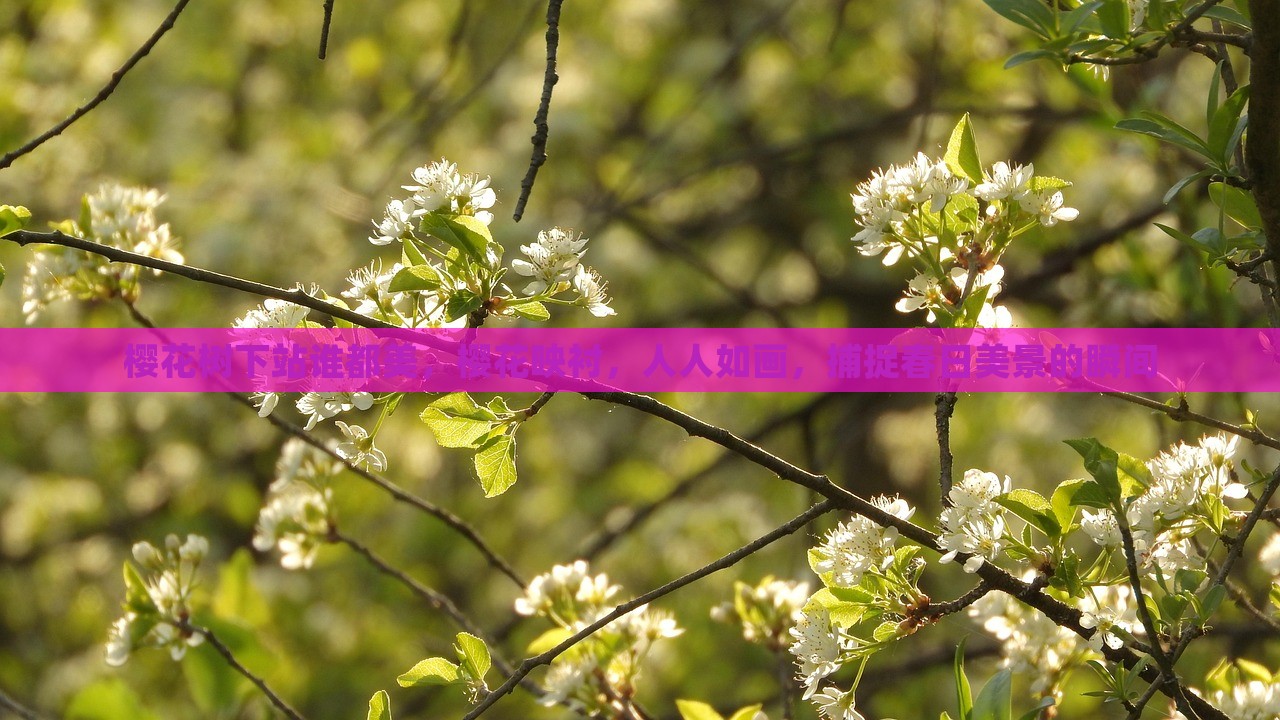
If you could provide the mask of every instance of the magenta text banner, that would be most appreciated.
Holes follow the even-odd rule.
[[[476,330],[256,329],[0,329],[0,392],[448,392],[594,391],[663,392],[1024,392],[1280,392],[1280,331],[1248,329],[1007,329],[1003,330],[734,328],[730,329],[607,329],[485,328]]]

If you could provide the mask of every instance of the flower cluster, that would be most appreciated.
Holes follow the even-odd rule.
[[[295,437],[285,443],[277,464],[275,479],[269,488],[266,502],[260,512],[253,541],[254,547],[263,552],[276,548],[281,552],[281,566],[287,569],[311,568],[320,546],[328,542],[333,520],[332,490],[325,486],[327,481],[341,471],[342,466],[327,455]]]
[[[948,494],[950,505],[942,511],[940,519],[939,548],[945,552],[938,562],[949,563],[961,552],[970,555],[964,566],[966,572],[976,573],[985,560],[995,561],[1005,546],[1005,508],[996,502],[996,498],[1010,490],[1012,481],[1006,476],[1002,481],[996,474],[970,468]]]
[[[887,267],[906,257],[918,271],[895,309],[907,313],[925,310],[928,322],[950,327],[1008,327],[1013,321],[1007,309],[994,304],[1004,272],[998,262],[1013,239],[1037,226],[1050,227],[1076,218],[1079,212],[1064,205],[1061,189],[1069,184],[1054,178],[1035,176],[1033,167],[999,162],[980,172],[976,165],[977,151],[966,116],[957,127],[948,150],[948,160],[933,159],[920,152],[912,162],[880,170],[858,185],[851,201],[861,230],[852,239],[863,256],[882,256]],[[975,159],[971,162],[961,159],[969,154]]]
[[[816,557],[813,568],[818,574],[831,573],[830,585],[837,587],[854,587],[861,583],[863,575],[869,571],[885,569],[894,559],[895,544],[898,534],[895,528],[885,528],[864,516],[856,516],[848,521],[838,524],[813,551]],[[878,496],[872,499],[872,504],[889,514],[903,520],[909,520],[915,511],[902,498]]]
[[[1244,498],[1248,492],[1245,486],[1235,480],[1231,459],[1235,453],[1239,438],[1222,434],[1202,437],[1194,446],[1180,442],[1146,463],[1151,476],[1150,484],[1127,507],[1125,515],[1130,528],[1140,568],[1147,569],[1156,566],[1169,577],[1179,569],[1199,569],[1204,566],[1194,549],[1192,538],[1205,524],[1219,528],[1230,514],[1222,500]],[[1100,509],[1095,512],[1084,510],[1081,528],[1098,546],[1115,549],[1121,546],[1122,538],[1117,519],[1111,510]]]
[[[1097,657],[1104,643],[1110,647],[1120,647],[1120,635],[1142,635],[1132,591],[1125,585],[1095,586],[1077,603],[1082,615],[1081,625],[1097,630],[1087,642],[1041,613],[1002,593],[989,593],[969,607],[968,614],[1001,644],[1002,667],[1011,668],[1014,672],[1031,678],[1030,691],[1039,696],[1054,696],[1058,701],[1062,699],[1061,686],[1068,673],[1090,659]],[[1032,580],[1032,574],[1023,579]]]
[[[733,602],[721,604],[711,609],[712,619],[725,622],[741,623],[744,638],[749,642],[760,643],[775,651],[782,650],[790,644],[790,631],[802,615],[802,610],[810,595],[809,583],[782,580],[767,576],[754,586],[741,582],[735,582]]]
[[[175,661],[182,659],[187,649],[199,645],[204,637],[193,631],[189,624],[191,613],[189,604],[196,581],[197,569],[208,552],[207,539],[190,534],[184,542],[175,535],[168,535],[162,549],[145,542],[134,544],[132,551],[135,562],[150,575],[144,578],[132,564],[125,563],[126,596],[123,605],[125,614],[112,625],[106,648],[106,662],[114,666],[123,665],[135,649],[150,647],[166,649]]]
[[[80,220],[61,223],[54,228],[69,235],[181,265],[184,260],[168,224],[157,221],[155,210],[166,199],[157,190],[103,184],[98,191],[84,197]],[[112,263],[100,256],[60,246],[49,246],[35,251],[25,273],[22,291],[23,310],[27,324],[35,322],[41,310],[52,302],[71,299],[100,300],[120,297],[132,302],[138,297],[140,268],[135,265]]]
[[[555,661],[544,678],[543,685],[546,692],[541,701],[545,705],[563,704],[584,714],[601,713],[611,715],[623,711],[634,695],[641,664],[656,641],[679,636],[683,631],[668,613],[642,606],[613,621]],[[515,601],[515,610],[522,615],[543,617],[557,626],[540,639],[558,642],[580,631],[613,610],[613,598],[622,590],[604,574],[591,575],[587,563],[580,560],[570,565],[557,565],[549,572],[535,577],[528,585],[525,595]]]
[[[597,318],[617,314],[608,304],[607,285],[596,271],[580,263],[588,240],[568,229],[556,227],[539,233],[536,242],[519,247],[526,258],[511,261],[511,269],[517,274],[532,279],[522,290],[525,297],[552,296],[572,288],[578,296],[572,303],[584,308]]]

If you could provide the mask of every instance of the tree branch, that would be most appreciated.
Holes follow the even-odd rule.
[[[543,87],[539,104],[534,120],[535,132],[531,139],[533,146],[529,167],[521,183],[521,193],[517,201],[513,215],[515,222],[521,220],[538,172],[547,159],[546,147],[549,134],[548,118],[553,89],[558,80],[556,69],[559,34],[559,21],[563,0],[549,0],[546,18],[547,29],[546,34],[547,55]]]
[[[17,158],[30,153],[47,141],[59,135],[71,125],[102,103],[112,94],[123,79],[143,57],[147,55],[159,41],[172,28],[190,0],[180,0],[144,44],[135,51],[111,76],[107,84],[89,101],[75,110],[72,114],[45,132],[18,148],[0,157],[0,170],[9,167]]]
[[[318,56],[320,60],[326,59],[333,9],[335,0],[325,0],[324,5],[323,25],[322,26]]]
[[[1275,0],[1248,0],[1253,26],[1253,45],[1251,54],[1248,140],[1246,148],[1246,160],[1252,183],[1252,192],[1261,216],[1268,252],[1272,259],[1273,275],[1280,279],[1280,4]]]
[[[270,688],[262,678],[256,675],[239,662],[230,649],[209,629],[185,623],[179,625],[179,629],[201,635],[224,659],[233,669],[254,684],[268,699],[271,703],[290,720],[306,720],[300,714]]]
[[[22,705],[1,690],[0,691],[0,709],[9,711],[13,713],[22,720],[41,720],[41,716],[34,711]]]

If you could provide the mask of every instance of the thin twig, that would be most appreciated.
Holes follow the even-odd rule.
[[[449,597],[421,583],[404,572],[393,566],[363,543],[341,532],[335,528],[331,528],[329,535],[331,541],[346,545],[360,555],[379,571],[395,579],[433,607],[444,613],[461,629],[483,640],[490,649],[495,667],[505,675],[511,674],[511,667],[498,652],[497,643],[465,615]]]
[[[950,446],[950,420],[953,415],[958,395],[954,392],[942,392],[935,395],[935,426],[939,451],[939,484],[941,495],[941,501],[944,506],[951,506],[951,500],[949,495],[953,482],[953,456]],[[977,273],[971,273],[972,278]]]
[[[201,635],[224,659],[233,669],[254,684],[268,699],[275,707],[291,720],[306,720],[302,716],[268,686],[262,678],[256,675],[239,662],[232,652],[210,629],[185,623],[180,629]]]
[[[1172,419],[1181,422],[1191,422],[1231,433],[1259,445],[1280,450],[1280,440],[1272,437],[1256,429],[1252,430],[1192,411],[1183,403],[1176,407],[1135,394],[1121,391],[1108,391],[1100,394],[1119,399],[1164,413]]]
[[[1,690],[0,691],[0,709],[8,710],[13,713],[22,720],[41,720],[41,716],[34,711],[22,705]]]
[[[521,193],[517,201],[513,215],[515,222],[521,220],[538,172],[547,159],[546,147],[549,135],[548,116],[554,86],[559,81],[556,70],[559,35],[559,21],[563,0],[549,0],[546,18],[547,29],[546,34],[546,67],[542,92],[537,112],[534,119],[535,131],[531,139],[533,146],[529,167],[521,184]]]
[[[320,60],[326,59],[333,9],[335,0],[325,0],[324,7],[323,23],[321,33],[318,55]]]
[[[71,125],[102,103],[112,94],[123,79],[143,57],[147,55],[159,41],[174,25],[179,16],[188,4],[190,0],[180,0],[144,44],[129,57],[122,66],[112,74],[109,81],[95,96],[64,119],[45,132],[15,150],[0,157],[0,170],[9,167],[16,159],[33,151],[48,140],[59,135]]]
[[[482,700],[463,720],[475,720],[503,697],[512,692],[516,684],[539,666],[550,664],[554,659],[619,618],[639,608],[718,571],[732,566],[770,544],[797,531],[821,515],[835,508],[835,504],[828,500],[815,505],[785,524],[715,561],[621,605],[549,650],[524,660],[507,680]]]

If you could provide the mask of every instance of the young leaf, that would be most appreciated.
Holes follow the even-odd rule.
[[[372,696],[369,702],[369,711],[367,716],[367,720],[392,720],[389,695],[384,691],[380,690]]]
[[[482,679],[492,665],[490,653],[484,641],[473,635],[464,632],[456,634],[455,645],[464,666],[473,679]]]
[[[1062,534],[1062,526],[1059,522],[1053,508],[1048,500],[1032,490],[1019,488],[995,498],[996,502],[1039,529],[1050,537],[1056,537]]]
[[[1249,85],[1237,89],[1213,115],[1210,122],[1207,143],[1209,147],[1217,156],[1219,163],[1226,165],[1229,161],[1230,155],[1234,150],[1230,143],[1241,120],[1241,114],[1249,96]]]
[[[1239,188],[1216,182],[1209,185],[1209,194],[1214,203],[1235,221],[1248,228],[1262,228],[1261,216],[1251,195]]]
[[[1127,119],[1115,124],[1117,129],[1126,130],[1155,137],[1169,143],[1178,145],[1207,158],[1213,159],[1213,155],[1204,143],[1196,136],[1172,121],[1162,116],[1154,115],[1166,122],[1159,122],[1151,117]]]
[[[516,482],[517,476],[515,461],[515,441],[512,435],[500,435],[489,440],[479,449],[474,458],[475,469],[487,497],[493,497],[502,494]]]
[[[761,710],[762,706],[758,704],[744,707],[735,712],[728,720],[752,720]]]
[[[485,302],[480,296],[469,290],[461,289],[451,294],[446,302],[445,309],[445,320],[451,322],[467,315],[481,308]]]
[[[958,705],[958,719],[963,720],[969,720],[973,707],[971,688],[964,670],[964,647],[967,640],[967,635],[958,643],[953,663]]]
[[[966,113],[954,127],[949,140],[944,158],[944,162],[954,174],[967,178],[973,183],[982,183],[982,168],[976,140],[970,120],[970,116]]]
[[[1084,467],[1095,480],[1107,500],[1114,504],[1122,498],[1121,486],[1118,475],[1118,457],[1115,451],[1103,445],[1094,438],[1083,438],[1063,441],[1079,453],[1084,461]]]
[[[1103,32],[1107,37],[1115,39],[1125,39],[1129,34],[1131,20],[1128,0],[1104,0],[1103,4],[1098,10],[1096,14]]]
[[[507,307],[516,315],[522,318],[537,321],[545,321],[550,319],[550,313],[546,307],[542,302],[531,300],[518,300],[507,303]]]
[[[442,282],[439,273],[429,264],[422,264],[403,268],[393,277],[388,287],[388,292],[430,291],[442,288]]]
[[[418,247],[416,241],[409,237],[402,242],[402,264],[408,267],[427,264],[427,260],[422,252]]]
[[[679,699],[676,702],[677,708],[683,720],[723,720],[723,717],[709,705],[700,701]]]
[[[529,645],[526,649],[527,655],[539,655],[555,647],[570,637],[574,634],[570,629],[557,627],[546,631],[533,641]]]
[[[11,233],[24,228],[30,223],[31,217],[30,211],[26,208],[21,206],[0,205],[0,237],[3,237]]]
[[[402,687],[411,687],[427,685],[445,685],[452,684],[460,680],[459,670],[458,666],[442,657],[433,657],[421,661],[408,671],[397,677],[397,683]]]
[[[974,701],[972,716],[971,720],[1011,720],[1011,671],[1007,668],[995,674],[987,683]]]
[[[429,427],[442,447],[451,448],[477,448],[478,441],[490,432],[497,420],[497,416],[489,409],[479,406],[465,393],[451,393],[433,401],[419,417]]]
[[[1055,32],[1055,22],[1053,12],[1048,7],[1037,0],[983,0],[986,4],[1003,17],[1034,32],[1044,38],[1049,39]]]
[[[1061,528],[1068,528],[1075,517],[1075,505],[1072,501],[1079,486],[1089,481],[1082,479],[1073,479],[1061,482],[1051,495],[1050,504]]]
[[[493,241],[487,227],[473,218],[462,216],[450,218],[441,216],[434,213],[429,213],[422,218],[420,230],[455,248],[482,264],[487,264],[486,248]]]

